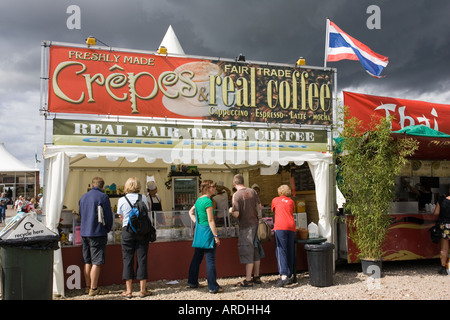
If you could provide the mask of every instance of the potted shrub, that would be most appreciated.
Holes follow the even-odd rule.
[[[391,137],[390,120],[385,118],[378,121],[372,119],[370,130],[365,132],[361,131],[361,121],[353,117],[345,121],[341,135],[341,146],[342,152],[338,157],[338,173],[340,178],[339,187],[346,199],[345,212],[351,214],[350,235],[359,251],[359,257],[363,263],[363,271],[367,274],[365,261],[376,261],[380,268],[383,254],[383,244],[385,240],[387,229],[390,223],[389,212],[389,207],[395,196],[394,188],[395,178],[407,161],[406,157],[412,155],[417,148],[417,142],[412,139],[401,139],[395,140]]]

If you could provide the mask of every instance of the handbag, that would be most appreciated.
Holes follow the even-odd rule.
[[[272,231],[270,227],[266,221],[260,218],[257,231],[257,236],[260,243],[264,243],[271,240],[272,236]]]
[[[153,227],[153,223],[151,220],[150,224],[149,239],[150,242],[155,242],[157,238],[157,232],[154,226]]]
[[[435,223],[437,224],[435,225],[429,229],[430,233],[430,236],[433,243],[438,243],[442,237],[442,232],[440,228],[440,224],[439,223]]]
[[[199,221],[196,206],[195,209],[196,223],[195,227],[194,236],[192,247],[196,248],[205,249],[211,249],[213,248],[215,243],[214,238],[214,236],[209,226],[201,225],[197,222]]]

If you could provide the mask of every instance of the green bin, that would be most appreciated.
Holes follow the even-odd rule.
[[[29,216],[18,215],[15,224],[7,225],[4,230],[0,233],[0,289],[1,299],[6,300],[51,300],[53,293],[53,261],[54,251],[59,248],[58,242],[60,241],[59,235],[49,230],[42,224]]]
[[[53,272],[53,250],[38,250],[16,247],[0,247],[0,262],[2,270],[1,278],[2,286],[2,299],[7,300],[52,300]]]

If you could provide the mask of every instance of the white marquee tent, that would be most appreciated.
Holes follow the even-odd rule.
[[[164,158],[168,151],[164,150],[139,148],[70,146],[47,145],[44,151],[45,169],[44,207],[46,215],[46,225],[50,230],[57,231],[64,200],[71,160],[90,161],[90,166],[100,168],[108,168],[108,162],[120,162],[123,166],[132,165],[138,161],[145,161],[149,167],[160,161],[168,166],[173,163],[192,164],[184,159],[182,150],[171,150],[172,159]],[[333,241],[332,229],[333,209],[334,198],[332,190],[333,186],[333,166],[332,155],[328,153],[312,152],[279,152],[276,159],[269,155],[270,163],[263,161],[244,163],[247,167],[251,165],[269,165],[273,163],[283,165],[293,162],[300,166],[306,161],[310,168],[315,183],[317,207],[319,215],[319,234],[331,242]],[[64,294],[64,277],[61,250],[55,251],[54,270],[54,294]],[[194,152],[198,160],[194,163],[200,167],[203,163],[224,168],[224,163],[216,163],[213,157],[209,157],[204,153],[202,162],[198,152]],[[238,169],[238,164],[229,163],[228,166],[234,166]],[[173,155],[180,155],[174,159]]]
[[[26,191],[27,185],[34,184],[33,194],[30,196],[35,196],[38,192],[37,186],[39,179],[39,169],[35,168],[30,168],[24,164],[10,153],[5,147],[4,143],[0,143],[0,174],[1,178],[0,182],[5,190],[11,187],[15,191],[19,187],[23,187]],[[13,193],[13,198],[17,195]]]

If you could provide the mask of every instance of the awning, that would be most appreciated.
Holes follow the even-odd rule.
[[[416,136],[432,137],[439,138],[450,138],[450,135],[444,133],[430,128],[424,125],[416,125],[412,126],[408,126],[402,129],[397,131],[393,131],[393,133],[397,133]]]
[[[97,161],[97,163],[83,164],[87,166],[103,167],[136,166],[132,163],[143,163],[144,161],[148,164],[155,163],[165,164],[165,168],[169,164],[218,165],[222,165],[226,164],[235,166],[244,165],[262,165],[269,166],[276,162],[282,165],[287,165],[290,161],[300,165],[305,161],[325,161],[332,164],[332,154],[325,152],[303,152],[259,150],[232,150],[232,152],[226,152],[229,150],[221,150],[218,153],[215,149],[178,148],[166,149],[168,148],[139,148],[92,146],[48,145],[44,147],[44,159],[49,159],[60,153],[64,153],[67,156],[72,159],[78,158],[80,162],[84,158]],[[102,157],[108,161],[102,161]],[[129,163],[124,163],[124,159]],[[71,163],[76,161],[71,159]]]
[[[450,160],[450,135],[432,129],[423,125],[418,125],[414,126],[409,126],[397,131],[392,132],[392,136],[397,139],[408,138],[413,138],[419,142],[419,147],[410,158],[421,160]]]

